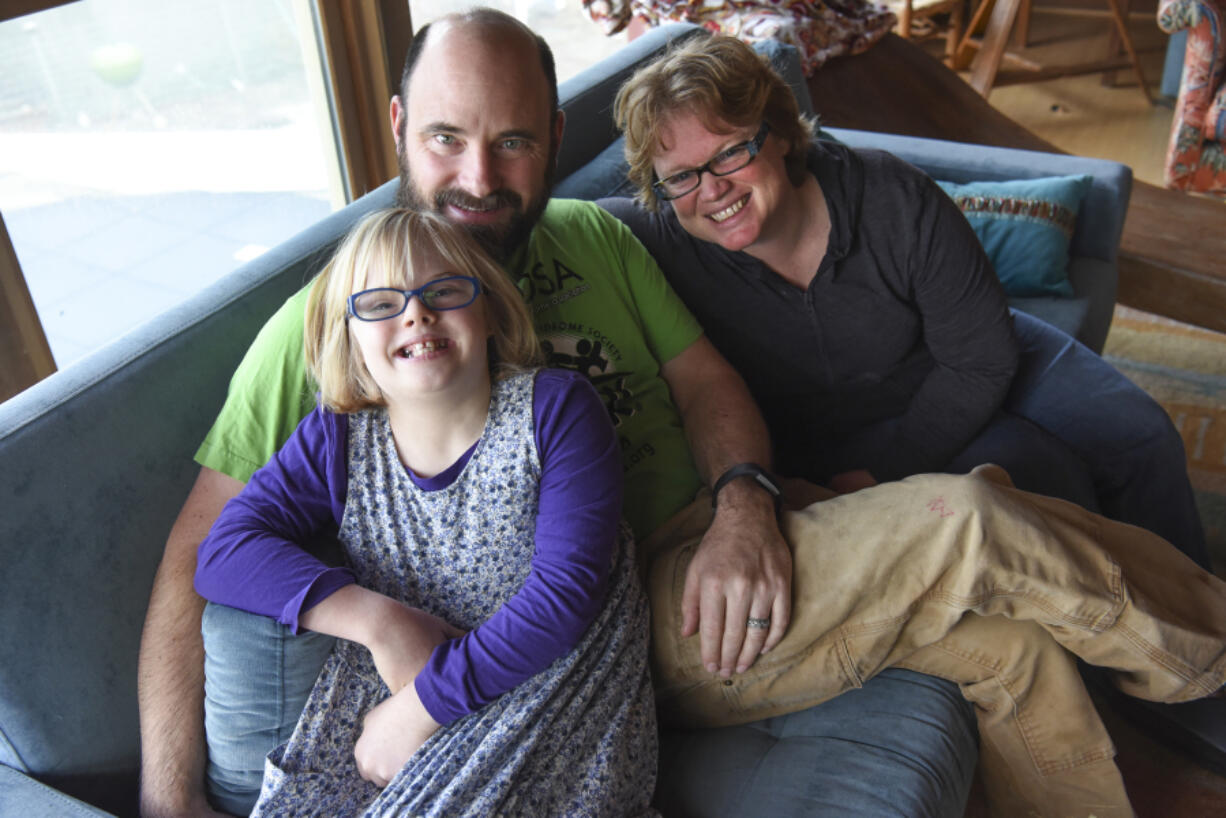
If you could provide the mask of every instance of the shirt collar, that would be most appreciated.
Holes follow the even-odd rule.
[[[806,159],[806,167],[817,178],[826,202],[831,223],[825,261],[839,261],[850,254],[861,216],[863,194],[863,168],[859,158],[851,149],[841,143],[816,140],[810,144]]]

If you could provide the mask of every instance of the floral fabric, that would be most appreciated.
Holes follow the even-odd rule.
[[[1226,195],[1226,33],[1222,30],[1226,17],[1226,0],[1163,0],[1158,11],[1158,25],[1169,34],[1187,28],[1188,36],[1182,79],[1166,157],[1165,180],[1169,188]]]
[[[582,0],[590,18],[601,25],[607,35],[618,33],[635,17],[641,17],[653,26],[669,22],[687,22],[700,25],[713,32],[737,37],[748,43],[774,39],[796,46],[801,55],[805,74],[810,75],[830,58],[864,52],[893,28],[896,21],[895,15],[884,6],[867,0],[763,0],[754,3],[736,0]]]
[[[390,694],[365,647],[340,639],[325,664],[291,738],[267,756],[263,788],[253,816],[533,816],[650,816],[657,760],[655,709],[647,666],[648,608],[634,568],[632,536],[623,524],[603,609],[574,650],[484,707],[438,729],[383,790],[359,777],[353,755],[364,714]],[[408,477],[398,458],[385,409],[350,414],[348,445],[349,487],[339,536],[359,583],[472,630],[494,614],[524,583],[533,555],[540,466],[533,435],[533,373],[524,373],[495,383],[486,429],[471,458],[451,486],[435,491],[420,490]]]

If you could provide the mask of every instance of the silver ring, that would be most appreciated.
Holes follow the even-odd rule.
[[[770,617],[764,618],[759,618],[749,617],[747,620],[747,628],[765,629],[769,629],[771,621]]]

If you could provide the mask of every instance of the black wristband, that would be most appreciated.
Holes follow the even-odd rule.
[[[742,477],[751,477],[756,484],[765,490],[772,496],[777,510],[782,504],[782,493],[773,476],[760,466],[754,463],[740,463],[731,467],[718,478],[712,489],[712,508],[716,508],[719,492],[732,480]]]

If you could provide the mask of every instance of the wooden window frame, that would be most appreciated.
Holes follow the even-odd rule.
[[[412,32],[408,0],[313,0],[321,68],[331,102],[336,143],[341,159],[341,182],[347,202],[367,193],[398,174],[394,142],[388,120],[389,101],[396,89]],[[0,349],[0,402],[7,399],[56,371],[56,365],[9,236],[0,213]],[[66,4],[77,0],[16,0],[4,4],[0,21]]]
[[[0,22],[67,4],[79,0],[6,0],[0,8]]]
[[[341,155],[346,198],[350,202],[398,175],[395,147],[388,116],[391,96],[398,91],[399,78],[412,33],[408,0],[316,0],[317,25],[325,75],[331,96],[338,150]]]
[[[56,365],[16,256],[12,242],[0,213],[0,403],[56,371]],[[10,0],[0,7],[0,22],[63,5],[77,0]]]
[[[0,215],[0,401],[3,401],[56,371],[56,366],[1,214]]]

